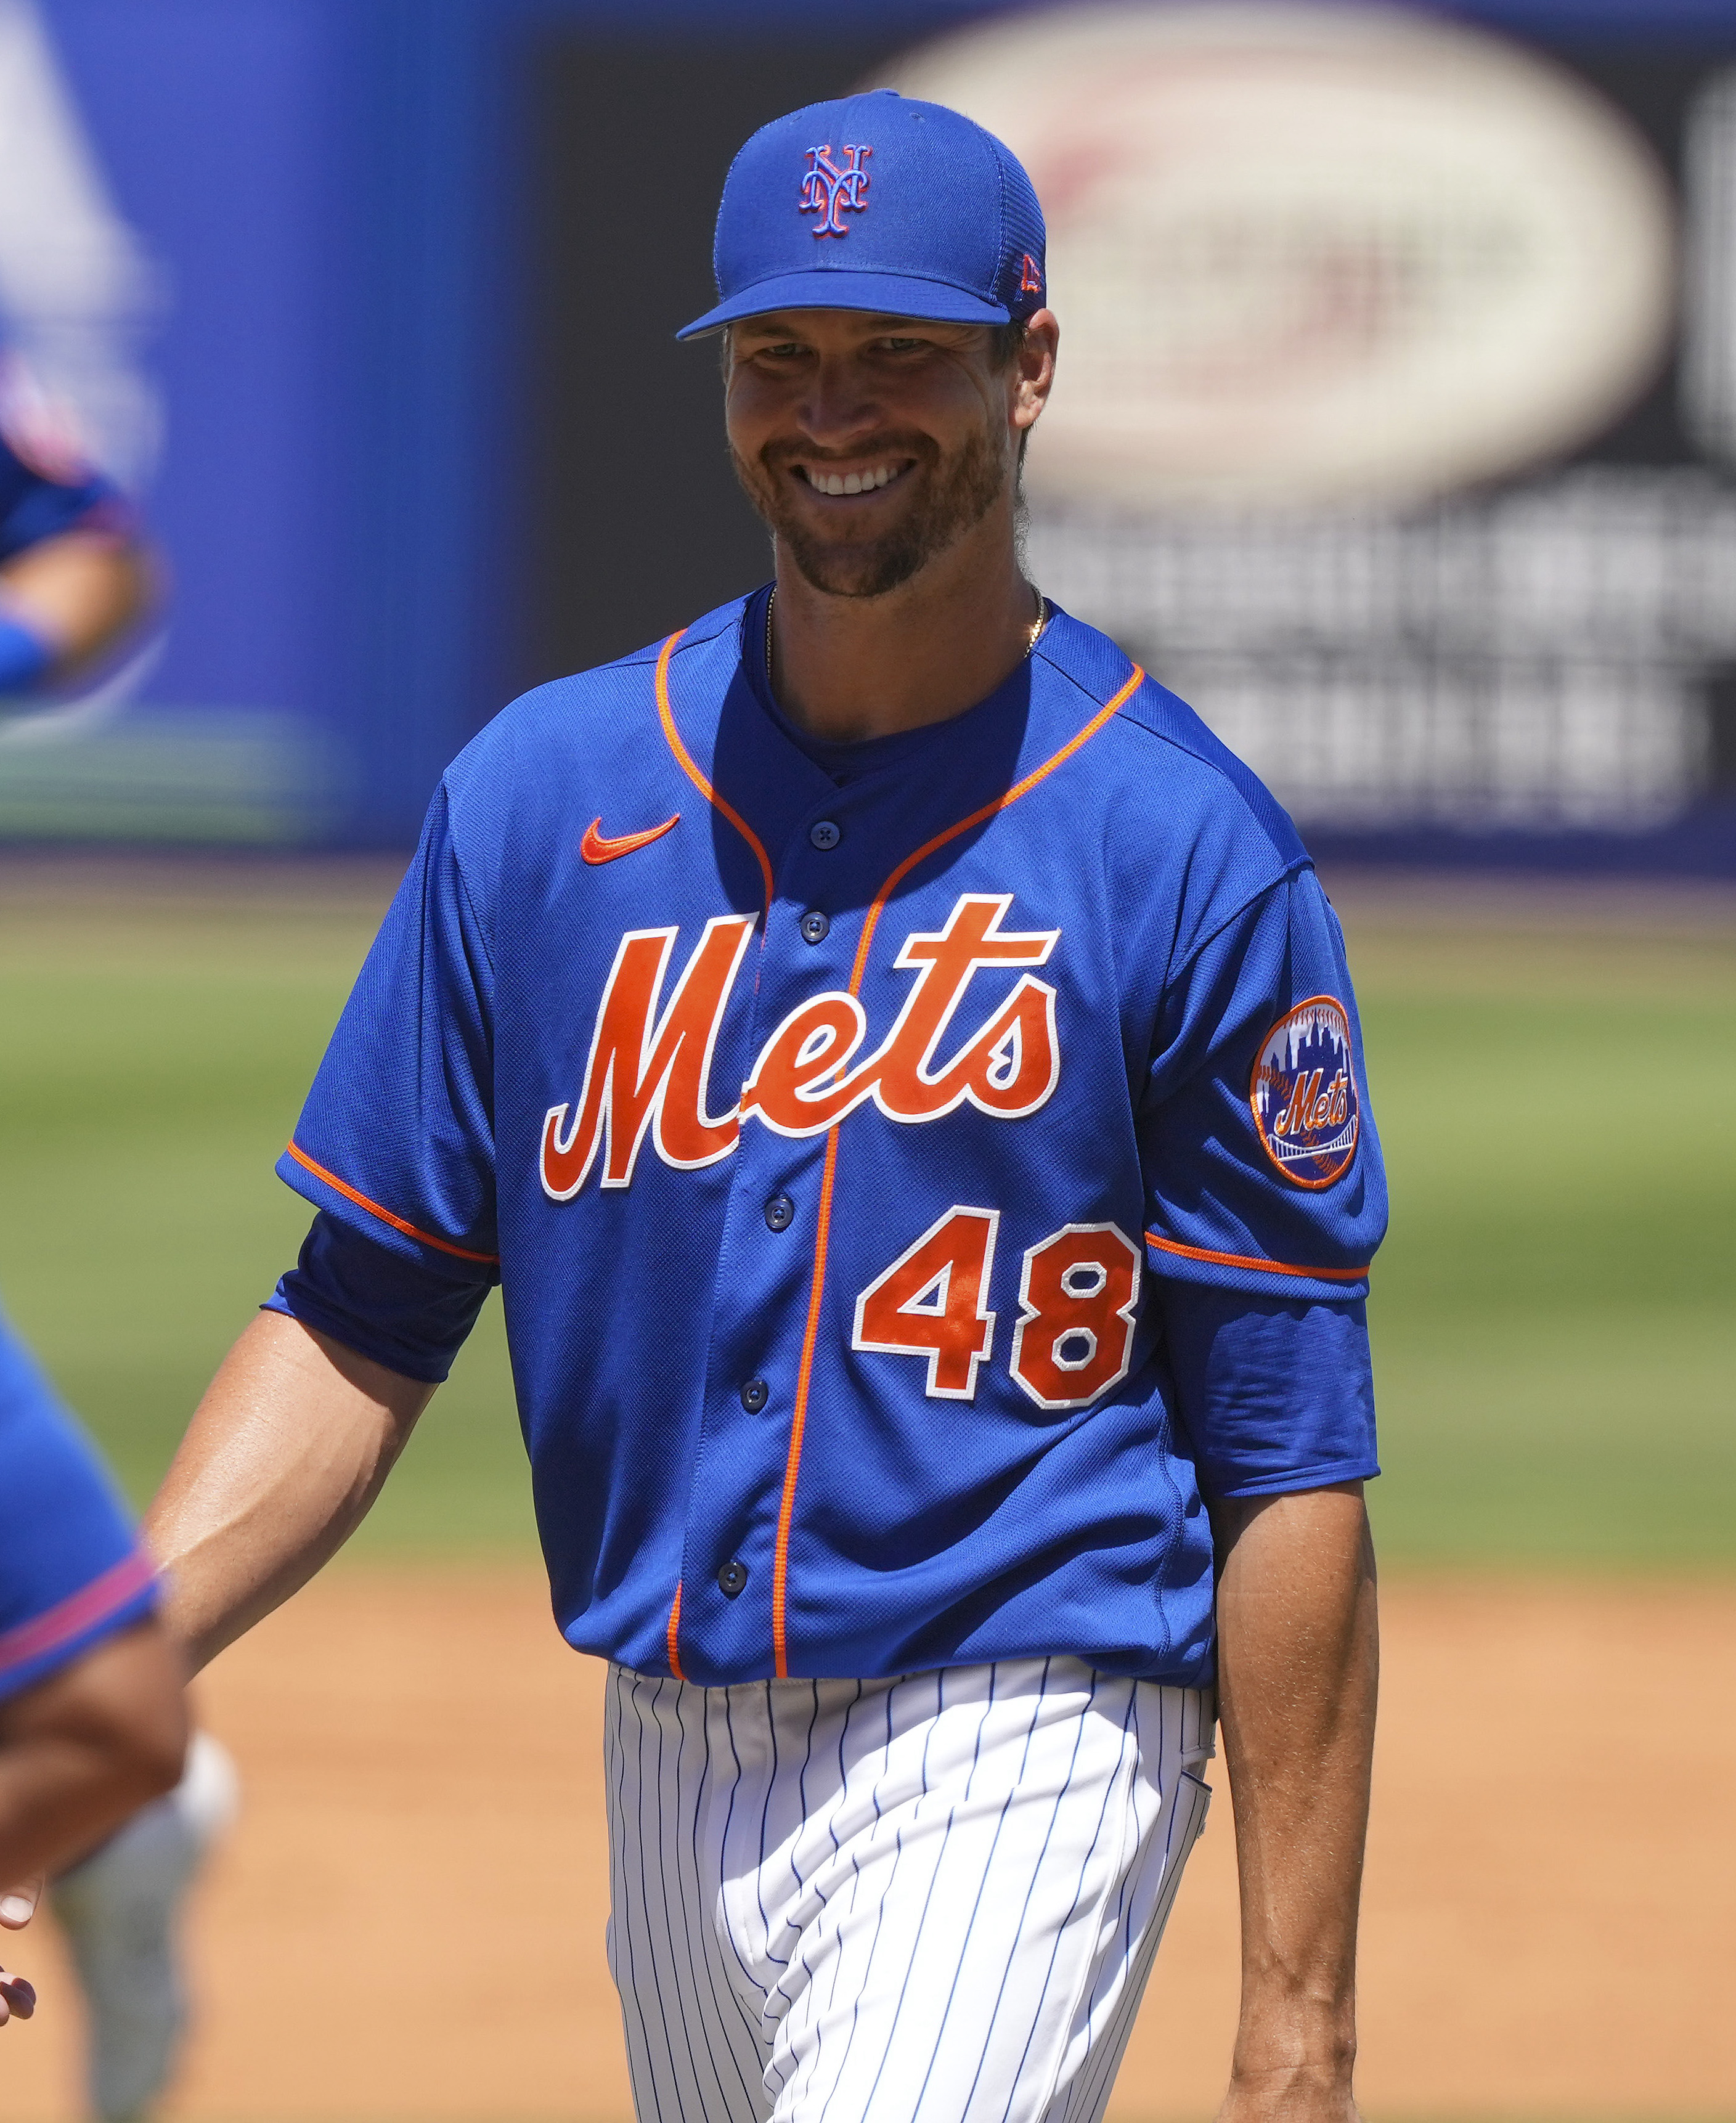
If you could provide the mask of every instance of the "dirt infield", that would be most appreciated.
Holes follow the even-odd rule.
[[[195,1916],[202,2029],[171,2114],[202,2123],[622,2123],[629,2113],[617,2013],[601,1952],[606,1869],[597,1732],[599,1669],[559,1645],[540,1580],[528,1573],[354,1570],[332,1574],[218,1663],[204,1689],[204,1713],[242,1760],[247,1812]],[[1736,2111],[1736,2053],[1717,2030],[1735,1989],[1736,1587],[1396,1586],[1386,1593],[1386,1680],[1365,1936],[1362,2097],[1372,2115],[1680,2114]],[[1187,1879],[1111,2116],[1207,2117],[1222,2084],[1235,2007],[1233,1863],[1223,1801]],[[44,2003],[35,2022],[0,2033],[0,2111],[9,2123],[58,2123],[73,2116],[74,2008],[52,1939],[26,1934],[14,1957],[37,1977]]]

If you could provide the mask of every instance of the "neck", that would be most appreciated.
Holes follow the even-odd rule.
[[[1009,523],[991,544],[970,534],[895,590],[872,599],[833,595],[814,588],[778,548],[770,679],[781,709],[799,726],[824,742],[856,742],[929,725],[964,713],[994,691],[1017,668],[1030,649],[1041,601],[1019,570]]]

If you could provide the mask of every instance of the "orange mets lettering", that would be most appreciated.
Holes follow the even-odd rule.
[[[793,1010],[766,1040],[736,1108],[714,1118],[708,1114],[708,1076],[724,1012],[755,924],[748,916],[711,920],[660,1016],[656,1014],[678,933],[674,927],[631,932],[622,938],[599,1005],[575,1118],[567,1103],[548,1108],[541,1139],[541,1183],[553,1200],[573,1197],[599,1160],[602,1187],[627,1186],[648,1133],[664,1164],[690,1169],[727,1156],[748,1114],[786,1136],[820,1134],[870,1099],[889,1120],[917,1124],[941,1118],[967,1103],[996,1118],[1017,1118],[1038,1110],[1054,1091],[1060,1070],[1054,988],[1026,972],[998,1007],[943,1061],[936,1057],[977,972],[1044,965],[1059,937],[1059,930],[1021,933],[1002,929],[1011,894],[960,896],[941,931],[910,934],[894,963],[917,977],[888,1036],[858,1066],[851,1066],[867,1037],[867,1013],[854,995],[823,992]]]
[[[711,920],[655,1030],[652,1021],[678,931],[674,928],[630,932],[621,941],[598,1011],[576,1119],[566,1128],[567,1104],[553,1106],[546,1115],[541,1148],[542,1185],[552,1199],[567,1200],[584,1184],[600,1146],[605,1146],[600,1185],[626,1187],[648,1128],[653,1130],[658,1154],[669,1165],[689,1169],[715,1162],[734,1149],[739,1130],[736,1108],[716,1119],[706,1117],[706,1080],[725,1005],[754,927],[752,916],[734,916]]]
[[[1342,1126],[1349,1117],[1349,1079],[1345,1071],[1340,1070],[1325,1091],[1320,1090],[1324,1071],[1319,1067],[1298,1076],[1288,1100],[1272,1127],[1274,1133],[1281,1137]]]

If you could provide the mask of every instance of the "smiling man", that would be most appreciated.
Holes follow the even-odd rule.
[[[237,1344],[198,1412],[152,1519],[184,1631],[207,1657],[301,1584],[358,1523],[495,1281],[500,1283],[556,1619],[570,1644],[610,1661],[611,1946],[639,2115],[673,2123],[1096,2123],[1209,1796],[1203,1776],[1222,1708],[1243,1882],[1245,1989],[1227,2117],[1350,2118],[1354,1938],[1376,1686],[1373,1577],[1360,1484],[1377,1470],[1363,1297],[1385,1202],[1340,932],[1288,819],[1186,707],[1024,579],[1017,546],[1019,463],[1057,373],[1039,207],[1014,157],[957,113],[882,93],[807,108],[756,134],[730,170],[716,228],[717,303],[686,335],[723,332],[729,448],[773,539],[776,581],[613,666],[543,687],[510,707],[453,763],[279,1170],[318,1211],[298,1265]]]

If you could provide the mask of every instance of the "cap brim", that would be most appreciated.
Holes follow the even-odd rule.
[[[1006,307],[950,284],[915,276],[818,266],[771,278],[742,290],[681,329],[675,337],[685,341],[742,319],[784,310],[825,308],[870,312],[930,321],[993,326],[1011,321]]]

